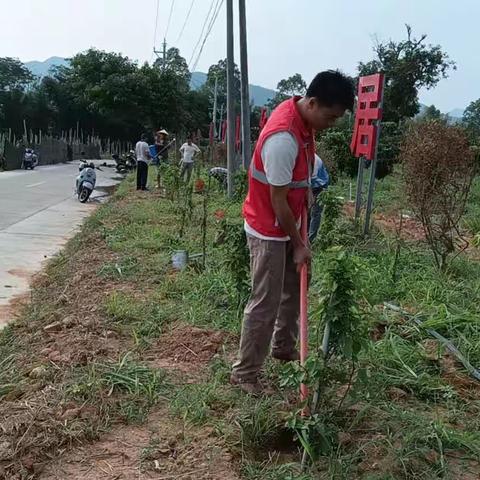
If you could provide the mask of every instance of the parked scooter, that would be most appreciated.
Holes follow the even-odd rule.
[[[38,163],[38,157],[34,151],[33,149],[27,148],[25,151],[23,158],[23,164],[22,162],[23,167],[25,170],[29,169],[33,170]]]
[[[85,203],[89,198],[94,189],[96,182],[96,174],[95,169],[101,170],[100,168],[95,166],[94,162],[88,162],[85,160],[81,160],[79,167],[79,174],[76,179],[76,192],[78,199],[81,203]]]

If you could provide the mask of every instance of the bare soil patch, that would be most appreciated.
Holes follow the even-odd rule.
[[[235,480],[239,478],[234,472],[231,456],[209,428],[184,428],[183,422],[179,422],[171,418],[166,411],[160,410],[151,415],[144,426],[119,426],[95,443],[82,446],[68,453],[48,467],[38,478],[42,480],[107,480],[120,479],[124,480],[163,479],[174,479]]]

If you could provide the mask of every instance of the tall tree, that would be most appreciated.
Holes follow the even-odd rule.
[[[187,62],[185,58],[181,56],[178,48],[172,47],[166,51],[166,57],[164,62],[162,57],[157,58],[153,65],[163,70],[169,71],[178,77],[183,78],[186,83],[189,83],[191,75],[189,71]]]
[[[211,65],[208,71],[206,83],[202,88],[207,92],[213,104],[215,81],[217,77],[217,105],[226,105],[227,95],[227,63],[226,58],[217,62],[217,64]],[[234,83],[233,88],[236,110],[240,112],[240,72],[237,65],[235,63],[234,72]]]
[[[26,93],[27,86],[34,81],[34,77],[28,69],[17,59],[8,57],[0,58],[0,129],[5,128],[11,128],[17,133],[23,132],[23,119],[26,118],[26,111],[28,104],[28,96]]]
[[[2,92],[14,90],[24,90],[28,84],[34,80],[33,74],[17,59],[8,57],[0,58],[0,91]]]
[[[399,42],[391,40],[385,43],[377,43],[374,48],[377,58],[367,63],[360,62],[358,69],[360,75],[367,75],[384,71],[386,79],[384,98],[384,120],[397,122],[397,121],[415,116],[419,112],[418,89],[423,88],[431,89],[436,86],[440,79],[447,78],[450,69],[456,69],[455,64],[443,50],[440,45],[431,45],[425,43],[427,36],[423,35],[418,39],[413,37],[411,27],[406,24],[407,38]]]
[[[306,83],[300,74],[297,73],[285,79],[282,79],[277,85],[277,91],[275,97],[268,102],[268,106],[271,108],[275,108],[279,104],[285,100],[295,95],[305,95],[307,87]]]
[[[470,133],[475,137],[477,141],[480,140],[480,98],[475,101],[471,102],[464,112],[462,120],[465,126]]]
[[[422,115],[422,119],[429,120],[440,120],[444,117],[443,116],[439,109],[436,108],[435,105],[429,105],[424,111]]]

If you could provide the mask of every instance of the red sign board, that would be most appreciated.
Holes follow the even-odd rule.
[[[377,141],[378,123],[382,117],[382,107],[384,78],[384,74],[375,74],[367,76],[360,77],[358,87],[358,97],[353,134],[350,147],[353,155],[357,157],[365,157],[366,159],[373,160]]]
[[[264,107],[262,107],[261,110],[261,114],[259,124],[259,130],[261,131],[265,125],[267,121],[268,116],[267,113],[267,109]]]

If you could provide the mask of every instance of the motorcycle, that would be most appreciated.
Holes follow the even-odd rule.
[[[137,164],[137,162],[135,152],[134,150],[130,150],[128,154],[126,156],[126,161],[127,169],[129,170],[133,170],[136,168]]]
[[[33,170],[38,163],[38,157],[32,149],[26,149],[24,154],[23,161],[23,167],[25,170],[29,169]]]
[[[98,166],[97,168],[93,162],[89,162],[82,160],[79,166],[79,174],[76,179],[76,192],[78,199],[81,203],[85,203],[89,198],[94,189],[96,182],[96,174],[95,169],[102,171]]]
[[[136,159],[134,151],[130,151],[126,156],[126,158],[122,158],[117,154],[113,154],[112,157],[116,163],[116,168],[117,172],[123,174],[136,168]]]
[[[127,165],[125,160],[117,154],[113,154],[111,158],[115,161],[116,165],[115,167],[117,172],[123,174],[127,172]]]

